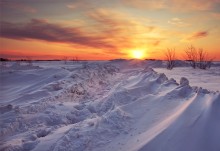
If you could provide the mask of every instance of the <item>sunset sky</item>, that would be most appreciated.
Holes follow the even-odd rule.
[[[144,52],[144,58],[164,59],[164,51],[168,48],[176,48],[177,59],[185,59],[184,49],[191,44],[198,48],[202,48],[210,53],[208,55],[216,60],[220,60],[220,0],[0,0],[1,13],[0,16],[1,25],[0,44],[0,56],[4,57],[16,59],[28,57],[35,59],[61,59],[65,57],[72,58],[77,56],[79,59],[100,60],[122,58],[132,58],[131,54],[135,51],[140,51]]]

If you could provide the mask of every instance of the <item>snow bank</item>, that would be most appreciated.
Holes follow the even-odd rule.
[[[220,66],[218,67],[213,67],[210,69],[205,70],[199,69],[194,69],[190,67],[178,67],[171,69],[173,70],[168,70],[164,68],[155,68],[153,69],[159,73],[163,73],[167,75],[167,77],[172,78],[176,80],[180,80],[182,77],[186,77],[190,82],[191,86],[200,87],[206,88],[207,89],[211,91],[220,91],[219,82],[220,84]]]
[[[37,71],[35,70],[29,71],[40,73],[37,77],[40,79],[35,78],[37,83],[30,86],[28,82],[27,84],[30,88],[20,91],[16,90],[15,92],[19,95],[23,93],[22,98],[11,99],[6,97],[5,103],[1,103],[1,123],[0,136],[5,140],[1,149],[8,150],[32,150],[40,142],[41,138],[47,137],[52,132],[56,133],[56,129],[65,125],[79,123],[89,118],[96,117],[96,114],[91,112],[88,108],[83,109],[83,104],[86,102],[92,101],[107,90],[104,90],[115,77],[113,78],[118,71],[118,68],[110,65],[97,65],[95,64],[86,66],[82,65],[80,69],[74,70],[73,71],[65,69],[42,69]],[[50,95],[46,97],[43,95],[38,93],[38,98],[32,99],[33,95],[31,95],[29,90],[35,88],[39,89],[37,91],[47,92]],[[13,75],[18,73],[22,76],[17,75],[15,78],[19,78],[30,73],[23,70],[18,72],[17,69]],[[7,88],[9,83],[5,83],[5,91],[9,94],[13,87]],[[15,80],[16,84],[20,84],[19,81]],[[21,84],[28,81],[22,80]],[[28,139],[33,136],[33,140]],[[8,74],[5,70],[5,75]],[[96,94],[98,92],[101,94]],[[35,89],[34,92],[36,94]]]
[[[144,63],[134,60],[128,61],[119,60],[105,63],[80,63],[76,65],[61,67],[44,66],[37,70],[26,71],[26,70],[12,72],[19,79],[23,76],[27,75],[35,77],[36,83],[28,82],[24,80],[20,83],[11,76],[8,81],[15,80],[16,84],[7,86],[7,79],[3,89],[8,95],[13,92],[11,97],[0,97],[7,99],[0,103],[0,128],[0,143],[1,145],[0,150],[28,150],[39,151],[43,150],[58,151],[110,151],[114,150],[131,151],[143,151],[147,150],[154,151],[164,150],[175,151],[187,150],[192,151],[220,150],[220,146],[218,142],[220,138],[220,121],[218,117],[220,116],[220,93],[196,87],[191,87],[190,81],[186,78],[182,77],[179,83],[172,79],[168,79],[166,75],[162,73],[158,73]],[[14,85],[21,84],[27,89],[21,90],[13,90]],[[5,78],[7,73],[0,75]],[[29,94],[37,94],[36,98],[32,98],[34,95]],[[18,95],[21,95],[20,99],[16,99]],[[46,92],[45,95],[40,92]]]

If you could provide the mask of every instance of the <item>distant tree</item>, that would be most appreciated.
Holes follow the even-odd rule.
[[[208,57],[208,53],[202,49],[199,49],[198,52],[198,67],[201,69],[205,69],[210,68],[213,61],[213,59],[211,59]]]
[[[175,49],[171,49],[169,47],[165,53],[165,55],[167,63],[167,69],[172,70],[174,68],[175,64],[175,58],[176,60],[175,53]]]
[[[0,66],[2,67],[6,67],[7,65],[7,63],[6,62],[10,60],[6,58],[0,58]]]
[[[11,61],[9,59],[5,58],[0,58],[0,60],[1,62],[6,61]]]
[[[211,68],[211,66],[213,63],[214,58],[213,60],[213,58],[208,61],[207,62],[207,68]]]
[[[64,57],[63,60],[64,60],[64,64],[67,64],[68,57]]]
[[[197,67],[201,69],[206,69],[211,67],[213,60],[214,59],[209,58],[208,55],[207,51],[205,51],[202,49],[201,48],[197,50],[196,48],[191,45],[191,46],[188,47],[185,52],[187,56],[188,61],[189,61],[191,66],[195,69]]]
[[[33,65],[33,61],[32,61],[31,57],[26,57],[26,60],[25,61],[28,66],[32,66]]]
[[[185,52],[187,56],[187,60],[189,61],[191,66],[195,69],[197,65],[197,63],[198,57],[196,48],[191,45],[192,46],[187,47],[187,50],[186,48]]]
[[[72,58],[73,63],[80,61],[79,60],[77,56],[76,56]]]

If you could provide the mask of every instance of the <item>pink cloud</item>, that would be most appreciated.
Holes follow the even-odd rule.
[[[1,37],[3,37],[13,39],[23,40],[34,39],[47,41],[52,42],[70,43],[75,44],[98,48],[114,48],[114,46],[107,43],[102,40],[102,37],[98,36],[91,36],[86,33],[79,28],[72,27],[67,27],[57,24],[50,23],[46,20],[38,19],[33,19],[29,22],[25,23],[19,23],[1,22]]]
[[[202,31],[194,33],[187,39],[196,39],[206,37],[208,36],[208,32],[206,31]]]
[[[17,9],[17,10],[29,13],[36,13],[37,11],[35,8],[24,3],[18,2],[20,3],[16,2],[10,2],[6,1],[8,2],[1,2],[0,4],[4,6],[5,7],[12,8],[13,9]]]
[[[151,10],[165,9],[175,11],[185,11],[183,12],[192,11],[201,11],[212,10],[217,3],[220,3],[220,1],[218,0],[195,0],[191,1],[183,0],[165,0],[167,1],[161,0],[156,0],[158,1],[152,0],[121,0],[126,4],[137,8],[146,9],[153,9]]]
[[[188,42],[193,40],[197,40],[198,39],[207,37],[209,34],[209,32],[207,31],[198,31],[200,32],[195,32],[185,36],[186,37],[181,40],[183,42]]]

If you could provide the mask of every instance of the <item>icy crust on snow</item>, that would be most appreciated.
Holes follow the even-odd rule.
[[[220,146],[218,142],[220,138],[220,110],[219,106],[220,102],[220,96],[219,92],[211,92],[205,89],[190,86],[188,79],[183,77],[178,84],[174,79],[168,79],[165,74],[159,74],[152,69],[134,61],[117,65],[117,60],[112,63],[98,64],[83,64],[74,68],[69,67],[61,68],[62,76],[55,71],[52,76],[59,77],[58,80],[53,80],[37,88],[50,94],[37,100],[28,102],[27,96],[25,103],[17,103],[17,100],[10,100],[10,104],[6,103],[0,103],[1,118],[0,127],[0,150],[9,151],[28,150],[39,151],[43,150],[54,151],[109,151],[116,150],[147,151],[145,150],[156,151],[164,150],[173,151],[182,150],[195,151],[220,150]]]

